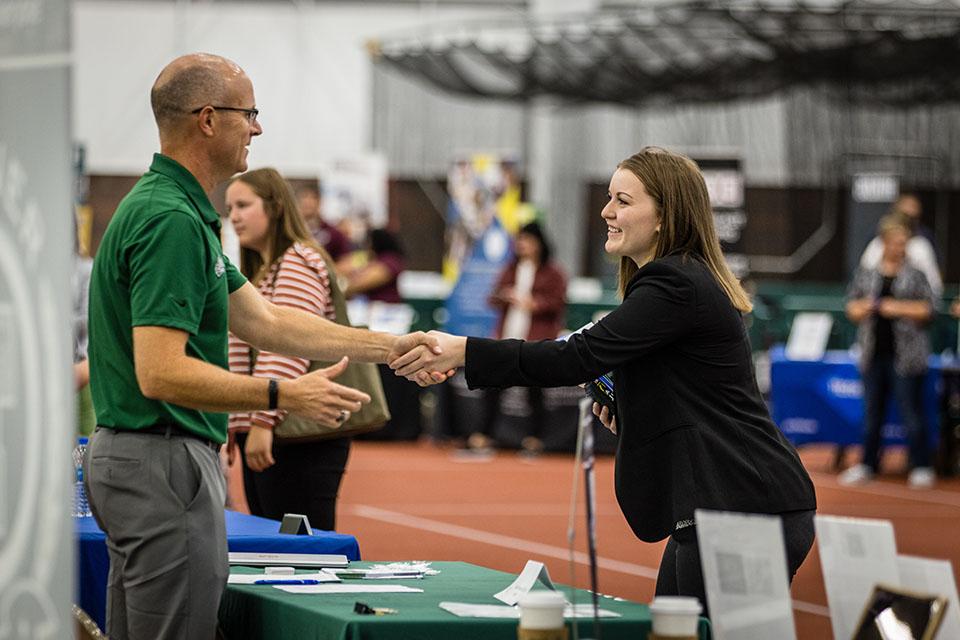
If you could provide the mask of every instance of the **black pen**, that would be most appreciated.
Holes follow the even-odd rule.
[[[315,579],[264,579],[255,581],[254,584],[261,585],[316,585],[320,584],[320,581]]]

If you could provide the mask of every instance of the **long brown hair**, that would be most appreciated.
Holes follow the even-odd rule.
[[[711,272],[736,309],[745,313],[752,310],[750,299],[740,283],[730,270],[723,256],[714,224],[714,219],[704,178],[695,162],[685,156],[657,147],[646,147],[619,164],[618,169],[628,170],[638,178],[647,192],[655,202],[660,220],[660,228],[653,259],[676,253],[701,259]],[[620,258],[618,291],[622,297],[628,284],[639,268],[632,259],[624,256]]]
[[[230,184],[239,181],[250,187],[256,195],[262,199],[265,211],[270,219],[270,227],[272,234],[269,239],[267,251],[268,260],[265,262],[257,250],[240,247],[240,270],[255,286],[265,276],[269,267],[289,249],[296,242],[319,249],[298,210],[293,191],[285,179],[274,168],[260,168],[240,175],[232,179]]]

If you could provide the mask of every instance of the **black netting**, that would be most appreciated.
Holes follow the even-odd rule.
[[[819,0],[787,2],[732,1],[687,2],[623,11],[607,11],[550,22],[490,23],[456,27],[457,36],[447,41],[437,37],[394,39],[379,44],[380,61],[422,78],[443,89],[460,94],[518,100],[546,95],[577,102],[608,102],[632,105],[683,102],[711,102],[762,95],[791,86],[810,85],[849,101],[901,105],[922,102],[960,101],[960,6],[957,2],[930,0],[899,1],[857,0],[835,3]]]

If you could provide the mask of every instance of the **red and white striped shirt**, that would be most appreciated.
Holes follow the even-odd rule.
[[[335,321],[335,312],[330,291],[330,276],[325,262],[318,251],[300,243],[295,243],[271,267],[258,286],[259,292],[268,300],[280,306],[294,307]],[[307,359],[281,355],[269,352],[260,352],[255,365],[251,366],[252,360],[251,347],[231,333],[229,337],[229,367],[231,372],[263,378],[292,379],[305,375],[311,362]],[[232,413],[229,419],[229,429],[244,432],[249,431],[252,425],[271,429],[286,417],[286,412],[281,410]]]

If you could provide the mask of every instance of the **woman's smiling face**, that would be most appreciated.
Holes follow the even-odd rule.
[[[618,169],[611,178],[608,194],[609,201],[604,207],[601,214],[608,226],[607,240],[604,246],[606,252],[618,256],[629,257],[640,267],[653,258],[660,226],[660,218],[655,200],[646,192],[643,184],[630,170]]]

